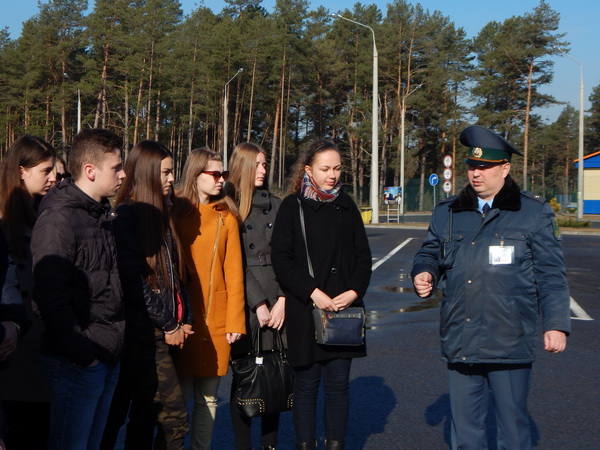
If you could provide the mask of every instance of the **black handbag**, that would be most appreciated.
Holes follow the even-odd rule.
[[[366,322],[364,308],[360,307],[352,307],[336,312],[320,310],[315,306],[312,312],[315,329],[315,337],[318,344],[327,345],[359,346],[364,344],[365,340],[365,326]],[[304,215],[300,200],[298,200],[300,215],[300,220],[306,251],[309,274],[314,278],[314,273],[310,256],[308,250],[304,219]]]
[[[233,396],[238,411],[248,417],[253,417],[282,412],[292,409],[293,400],[293,387],[294,377],[293,372],[286,357],[280,332],[273,329],[273,351],[263,351],[261,335],[263,331],[258,324],[254,339],[254,352],[244,357],[230,361],[233,377],[237,388]]]

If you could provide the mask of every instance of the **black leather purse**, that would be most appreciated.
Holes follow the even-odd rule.
[[[336,312],[321,310],[315,306],[312,312],[315,329],[315,338],[318,344],[327,345],[358,346],[363,345],[365,341],[365,327],[366,321],[364,308],[360,307],[352,307]],[[310,256],[308,250],[304,218],[304,214],[300,200],[297,198],[299,206],[300,220],[306,251],[309,274],[314,278],[314,273]]]
[[[254,352],[244,357],[233,360],[230,363],[234,380],[237,387],[233,397],[238,411],[248,417],[253,417],[282,412],[292,409],[293,400],[293,384],[294,378],[293,371],[287,360],[280,331],[273,330],[273,351],[263,351],[261,336],[263,332],[258,323],[254,339]]]

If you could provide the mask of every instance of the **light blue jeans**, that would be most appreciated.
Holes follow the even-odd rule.
[[[119,364],[111,368],[101,362],[94,366],[85,368],[75,365],[67,359],[42,355],[41,359],[45,377],[51,392],[50,438],[47,449],[54,450],[79,450],[83,449],[94,450],[99,448],[119,373]]]

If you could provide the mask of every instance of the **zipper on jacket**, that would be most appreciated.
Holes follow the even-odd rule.
[[[169,246],[165,238],[163,236],[163,241],[165,245],[166,253],[167,253],[169,273],[171,285],[171,292],[173,308],[172,310],[174,318],[177,318],[177,312],[178,310],[176,302],[175,293],[175,286],[174,273],[173,262],[170,251]]]
[[[222,224],[224,224],[221,214],[222,213],[218,213],[218,217],[216,233],[212,254],[210,269],[209,290],[209,297],[207,307],[205,311],[205,315],[204,320],[208,329],[208,325],[207,321],[209,312],[212,306],[213,296],[213,284],[214,266],[220,233],[220,228]]]

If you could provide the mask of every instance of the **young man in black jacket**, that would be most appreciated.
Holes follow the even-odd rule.
[[[94,129],[81,131],[75,138],[69,153],[69,163],[73,179],[65,179],[45,196],[40,206],[39,217],[33,230],[32,247],[34,270],[34,288],[33,297],[45,326],[41,349],[45,375],[52,393],[49,449],[95,449],[99,447],[119,371],[119,361],[124,339],[124,322],[121,287],[117,268],[116,249],[111,222],[114,216],[107,198],[115,195],[125,176],[121,156],[123,140],[107,130]]]

